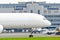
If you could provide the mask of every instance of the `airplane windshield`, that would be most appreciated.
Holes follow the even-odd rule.
[[[44,16],[43,20],[47,20]]]

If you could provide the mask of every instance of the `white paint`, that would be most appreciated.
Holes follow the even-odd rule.
[[[39,14],[31,13],[0,13],[0,24],[5,28],[33,28],[37,27],[35,28],[40,27],[38,28],[42,27],[46,27],[51,25],[51,23],[43,16]]]
[[[3,27],[4,26],[0,25],[0,34],[3,30]]]

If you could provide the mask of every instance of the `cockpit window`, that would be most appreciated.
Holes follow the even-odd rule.
[[[44,16],[43,20],[47,20]]]

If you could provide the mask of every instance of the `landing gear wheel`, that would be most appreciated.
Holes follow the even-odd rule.
[[[33,37],[33,35],[29,35],[29,37]]]

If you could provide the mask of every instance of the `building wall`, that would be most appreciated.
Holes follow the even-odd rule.
[[[13,9],[15,8],[0,8],[0,13],[10,13],[15,10]]]
[[[43,14],[43,6],[40,6],[36,3],[30,3],[32,4],[27,4],[27,8],[26,9],[28,13],[33,13]],[[32,11],[33,12],[31,12],[31,11]],[[38,13],[38,11],[39,11],[39,12]]]

